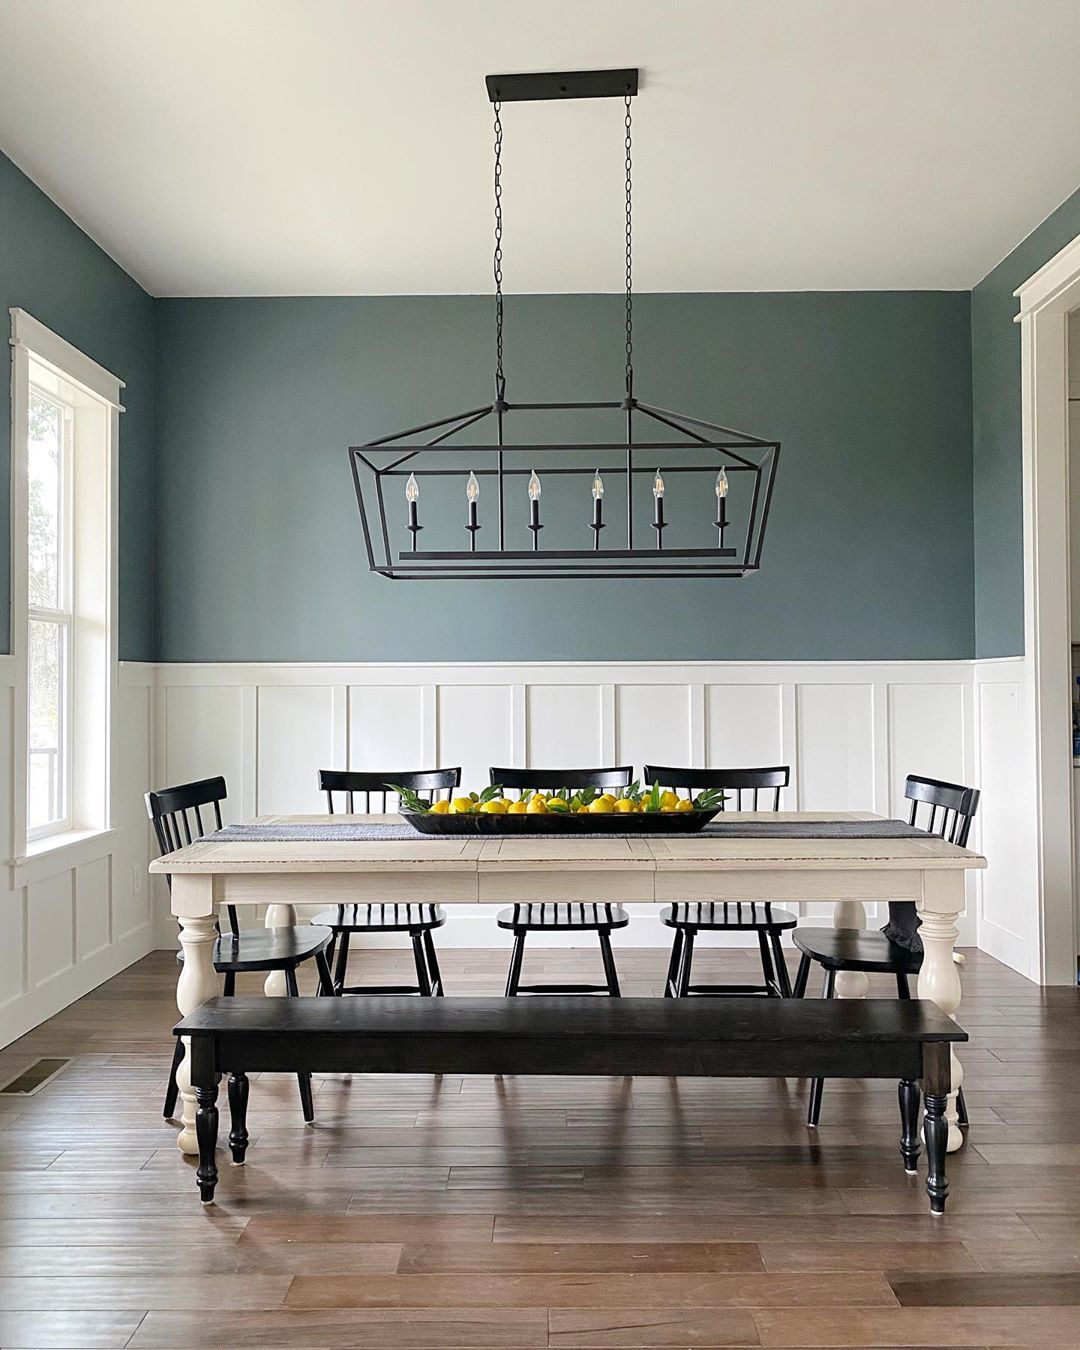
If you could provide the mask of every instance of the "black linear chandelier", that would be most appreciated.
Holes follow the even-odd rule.
[[[433,580],[628,577],[738,577],[759,569],[780,444],[640,401],[634,394],[633,347],[631,103],[638,90],[637,69],[488,76],[486,84],[494,110],[494,165],[495,397],[491,403],[398,432],[348,451],[370,569],[388,578]],[[521,403],[507,401],[503,358],[502,217],[502,103],[518,101],[620,97],[625,104],[625,384],[622,398],[610,401]],[[620,435],[604,440],[537,439],[537,418],[558,421],[560,416],[591,416],[614,418]],[[548,520],[557,547],[541,547],[541,478],[550,479],[558,518]],[[607,546],[601,535],[608,528],[625,542],[625,547]],[[418,547],[418,535],[426,528],[433,548]],[[610,490],[613,480],[622,490],[614,507]],[[525,440],[514,440],[515,422],[524,427]],[[421,524],[421,484],[428,518]],[[665,518],[666,477],[672,486]],[[453,548],[463,528],[468,543]]]

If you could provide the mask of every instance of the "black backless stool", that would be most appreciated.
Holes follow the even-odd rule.
[[[924,949],[917,931],[920,925],[914,902],[889,902],[889,923],[881,930],[797,927],[792,939],[802,955],[794,989],[795,997],[804,997],[812,962],[824,968],[823,998],[834,998],[836,974],[841,971],[887,974],[895,977],[898,998],[911,998],[909,979],[921,970]],[[929,818],[924,817],[927,832],[965,848],[981,794],[978,789],[913,775],[906,779],[905,796],[911,803],[908,823],[917,827],[920,806],[929,807]],[[808,1123],[812,1128],[819,1124],[824,1079],[813,1079],[808,1109]],[[957,1093],[957,1111],[960,1125],[968,1124],[962,1088]]]
[[[620,905],[613,903],[543,903],[517,904],[498,913],[496,921],[499,928],[513,932],[515,940],[505,992],[508,997],[521,993],[542,994],[601,993],[620,998],[620,989],[610,939],[611,931],[628,926],[630,916]],[[605,978],[604,984],[544,984],[522,985],[520,981],[526,938],[529,933],[568,932],[596,932],[599,943]],[[632,780],[632,766],[591,769],[544,769],[530,770],[494,767],[490,768],[490,781],[518,794],[564,788],[572,792],[584,788],[616,789],[628,787]]]
[[[235,906],[226,906],[230,932],[217,937],[212,954],[215,970],[224,975],[223,995],[233,997],[237,973],[284,971],[288,996],[298,997],[296,970],[302,963],[314,958],[319,976],[319,993],[326,995],[333,993],[327,952],[333,937],[329,929],[306,924],[292,927],[239,929]],[[145,794],[145,802],[161,854],[173,852],[215,830],[222,828],[221,805],[227,795],[224,777],[214,777]],[[177,1037],[163,1111],[165,1119],[173,1118],[178,1097],[177,1072],[184,1053],[183,1040]],[[314,1118],[310,1073],[297,1073],[304,1120],[310,1123]],[[212,824],[204,825],[202,808],[212,808]],[[185,954],[180,950],[176,960],[182,965]],[[171,890],[171,876],[165,876]]]
[[[792,989],[781,943],[781,932],[796,928],[797,916],[768,902],[731,902],[683,902],[661,909],[660,921],[675,932],[664,989],[664,997],[760,995],[774,997],[791,997]],[[719,790],[728,795],[721,805],[720,810],[779,811],[782,789],[788,786],[790,775],[788,766],[738,769],[701,769],[645,765],[643,772],[645,783],[658,783],[690,798],[705,790]],[[747,932],[757,933],[764,983],[760,985],[694,985],[690,979],[696,936],[702,932]]]
[[[443,908],[428,903],[368,903],[340,904],[317,915],[314,921],[332,931],[333,990],[335,994],[417,994],[421,996],[443,996],[444,990],[432,933],[446,923]],[[383,813],[397,809],[397,797],[391,784],[408,789],[429,802],[449,797],[460,782],[461,768],[419,771],[381,772],[320,770],[319,787],[326,795],[329,814],[335,815],[335,792],[346,813]],[[418,982],[413,985],[345,985],[352,934],[401,933],[410,936]]]

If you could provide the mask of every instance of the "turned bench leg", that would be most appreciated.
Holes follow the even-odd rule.
[[[216,1164],[216,1150],[218,1127],[218,1110],[216,1104],[218,1089],[216,1085],[207,1087],[195,1086],[197,1105],[195,1125],[199,1151],[199,1162],[196,1176],[202,1201],[205,1205],[213,1202],[218,1175]]]
[[[918,1083],[913,1080],[902,1079],[899,1083],[899,1101],[902,1129],[900,1149],[903,1158],[905,1171],[910,1175],[915,1175],[920,1151],[918,1124],[920,1101],[920,1093]]]
[[[229,1140],[233,1164],[244,1165],[249,1139],[246,1123],[249,1090],[249,1083],[246,1074],[241,1072],[234,1072],[229,1076],[228,1089],[228,1097],[230,1112],[230,1131]]]
[[[949,1134],[949,1124],[946,1115],[951,1084],[951,1047],[947,1042],[923,1044],[923,1071],[924,1137],[927,1151],[928,1171],[926,1186],[932,1214],[943,1215],[949,1187],[945,1174],[945,1164]]]

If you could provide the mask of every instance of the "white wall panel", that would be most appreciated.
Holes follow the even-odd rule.
[[[30,990],[58,976],[74,964],[73,886],[71,871],[66,871],[27,887],[27,911],[28,923],[27,942],[28,982]]]
[[[494,765],[513,766],[515,758],[511,716],[512,704],[511,687],[504,685],[442,685],[438,694],[438,764],[443,767],[462,766],[462,787],[477,791],[489,782],[489,768]]]
[[[110,941],[110,858],[104,857],[86,863],[75,870],[75,898],[76,960],[82,961],[107,947]]]
[[[349,689],[349,767],[356,770],[378,770],[438,767],[424,762],[423,737],[423,689],[415,685],[364,685]]]
[[[1017,969],[1033,969],[1035,940],[1032,907],[1027,891],[1031,854],[1036,847],[1032,813],[1016,809],[1032,790],[1025,768],[1034,756],[1025,748],[1019,683],[1008,681],[995,681],[978,684],[978,717],[980,758],[978,783],[983,791],[972,839],[987,854],[990,867],[979,876],[979,945]],[[1022,829],[1025,820],[1032,828]]]
[[[960,683],[890,684],[888,695],[889,712],[890,812],[905,819],[911,806],[904,800],[904,784],[908,773],[962,783],[967,781],[965,770],[965,750],[964,687]]]
[[[782,706],[782,686],[778,684],[726,684],[706,686],[706,749],[708,765],[718,767],[746,767],[784,764]]]
[[[806,684],[799,687],[797,699],[798,719],[798,807],[807,810],[843,810],[874,809],[874,749],[873,691],[871,685]]]
[[[604,759],[602,744],[602,693],[598,685],[553,685],[537,684],[529,686],[527,698],[527,747],[528,765],[536,767],[580,767],[601,765]]]
[[[637,773],[648,762],[675,765],[690,764],[692,757],[690,731],[690,686],[686,684],[621,684],[617,687],[616,757],[619,764],[632,764]]]
[[[317,775],[319,768],[345,767],[335,752],[335,688],[331,686],[305,686],[267,685],[258,691],[257,774],[257,809],[259,813],[325,812],[325,797],[318,792]]]
[[[165,759],[162,781],[153,786],[169,786],[220,775],[225,776],[229,797],[222,815],[228,822],[242,819],[244,812],[242,807],[244,779],[255,767],[245,763],[242,729],[243,692],[241,688],[210,685],[169,687],[163,691],[165,707]]]

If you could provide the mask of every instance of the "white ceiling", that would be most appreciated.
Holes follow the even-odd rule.
[[[635,106],[635,283],[640,290],[751,290],[969,287],[1080,184],[1080,3],[1076,0],[37,0],[0,0],[0,147],[149,290],[158,295],[465,293],[490,289],[491,129],[483,76],[491,72],[640,65],[643,83]],[[509,292],[609,291],[622,286],[622,107],[605,101],[507,105],[505,124],[505,278]]]

